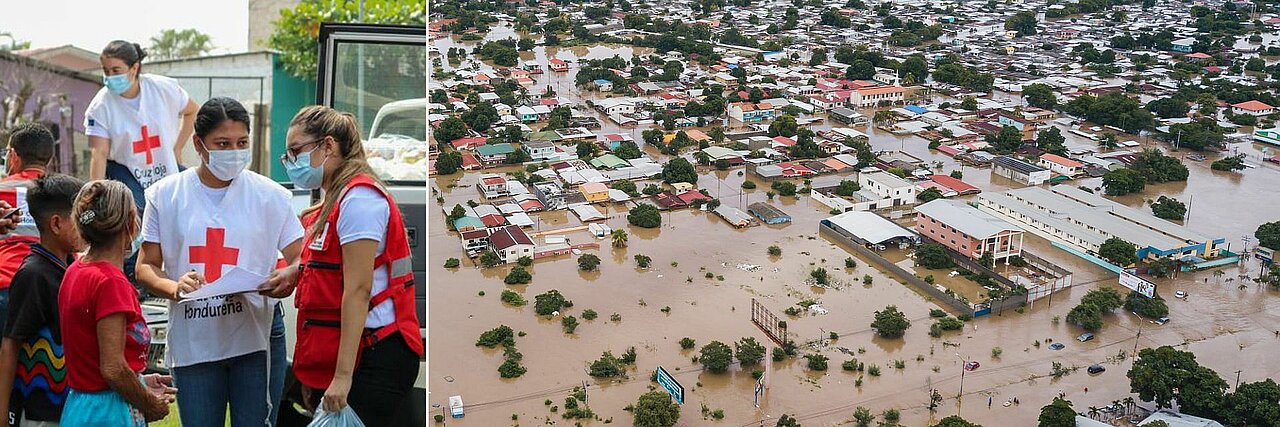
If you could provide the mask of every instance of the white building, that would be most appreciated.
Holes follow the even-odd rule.
[[[902,178],[884,171],[873,168],[866,168],[859,174],[858,180],[862,189],[878,196],[883,199],[890,199],[890,206],[910,205],[916,203],[916,186]]]

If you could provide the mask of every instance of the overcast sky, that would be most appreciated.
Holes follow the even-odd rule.
[[[182,29],[193,28],[210,36],[215,54],[247,51],[248,42],[248,0],[121,0],[99,1],[71,0],[24,0],[5,2],[4,12],[0,14],[0,33],[10,33],[20,41],[32,41],[32,47],[52,47],[70,44],[98,53],[110,40],[121,39],[137,43],[145,47],[150,45],[149,39],[165,29]],[[7,44],[11,41],[0,36],[0,43]]]

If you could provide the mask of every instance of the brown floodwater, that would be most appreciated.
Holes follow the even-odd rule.
[[[1223,277],[1205,271],[1157,281],[1162,295],[1185,289],[1190,298],[1169,300],[1171,322],[1160,327],[1121,310],[1105,315],[1105,326],[1086,344],[1072,339],[1084,331],[1053,319],[1064,316],[1088,290],[1102,285],[1120,289],[1113,274],[1058,249],[1028,232],[1025,249],[1074,272],[1074,287],[1033,303],[1024,311],[984,316],[938,338],[928,337],[928,311],[939,306],[859,258],[856,269],[843,268],[850,252],[817,235],[817,223],[829,213],[809,198],[775,198],[772,203],[794,218],[792,223],[735,229],[712,213],[689,210],[664,212],[661,229],[628,227],[624,214],[631,205],[608,205],[606,224],[629,231],[628,247],[614,248],[583,230],[565,233],[574,243],[600,242],[600,272],[579,272],[573,255],[536,261],[530,285],[506,286],[501,281],[510,267],[479,269],[466,260],[459,269],[443,269],[444,259],[463,256],[457,234],[447,231],[441,210],[480,197],[474,188],[479,172],[436,178],[433,185],[446,201],[432,210],[429,230],[430,404],[446,406],[448,396],[462,395],[468,416],[449,424],[483,426],[561,422],[564,400],[572,388],[588,382],[589,407],[602,418],[629,425],[630,414],[622,409],[655,384],[647,380],[657,365],[668,369],[687,390],[679,425],[770,425],[783,413],[796,416],[806,425],[837,425],[850,421],[856,407],[902,410],[903,425],[918,426],[956,413],[981,424],[1033,425],[1041,407],[1062,391],[1080,412],[1131,396],[1125,373],[1133,358],[1117,359],[1117,354],[1138,348],[1170,344],[1196,353],[1197,359],[1233,384],[1236,369],[1244,383],[1280,375],[1280,341],[1273,333],[1280,321],[1280,294],[1236,277],[1259,271],[1255,260],[1223,268]],[[1278,219],[1272,206],[1280,186],[1280,169],[1268,164],[1238,173],[1211,172],[1208,162],[1187,162],[1192,174],[1187,183],[1149,185],[1144,193],[1117,199],[1135,208],[1163,194],[1191,203],[1187,226],[1204,234],[1227,238],[1233,249],[1261,223]],[[690,336],[700,346],[714,340],[730,343],[749,336],[764,344],[769,340],[749,321],[752,297],[789,322],[791,338],[802,344],[802,354],[820,353],[830,358],[828,372],[810,372],[802,357],[768,364],[770,385],[759,409],[753,404],[753,369],[734,366],[725,375],[705,372],[691,360],[696,351],[679,349],[678,340]],[[503,352],[473,345],[482,332],[504,324],[528,334],[515,340],[528,373],[517,379],[500,379],[497,372]],[[699,184],[727,205],[739,207],[767,199],[765,181],[752,191],[739,189],[744,177],[734,170],[704,173]],[[902,150],[930,163],[941,162],[943,174],[961,167],[952,159],[928,148],[925,139],[858,127],[871,135],[875,150]],[[544,319],[533,314],[532,297],[555,288],[575,303],[562,314],[577,316],[581,323],[574,334],[563,334],[559,319]],[[639,358],[624,380],[595,380],[588,376],[589,364],[607,350],[617,355],[634,346]],[[894,304],[914,322],[902,339],[877,339],[869,327],[875,311]],[[963,167],[965,181],[992,192],[1018,185],[981,168]],[[582,226],[574,215],[561,211],[534,214],[540,232]],[[1109,370],[1099,375],[1087,375],[1083,369],[1057,379],[1048,376],[1054,361],[1069,367],[1103,363]],[[973,300],[982,290],[970,282],[924,271]],[[827,313],[784,316],[782,310],[806,299],[815,299]],[[851,358],[882,369],[881,377],[841,371],[840,364]],[[826,289],[805,282],[815,267],[826,268],[836,284]],[[513,308],[498,301],[503,288],[521,293],[531,304]],[[981,367],[964,375],[962,404],[958,404],[962,359],[980,361]],[[929,389],[938,388],[946,399],[936,413],[926,410]],[[724,421],[703,421],[701,406],[725,411]],[[640,253],[653,258],[650,269],[637,269],[632,257]],[[829,185],[854,175],[815,177],[814,186]],[[1066,350],[1048,350],[1049,340],[1065,342]],[[1241,151],[1257,155],[1261,147],[1241,143]],[[580,319],[587,308],[600,313],[594,321]],[[1001,406],[1014,396],[1029,407]],[[1068,184],[1099,187],[1100,178]],[[765,250],[778,244],[783,256],[770,257]],[[543,402],[548,399],[562,411],[554,414]],[[862,275],[872,275],[872,285],[862,285]],[[539,79],[571,78],[547,73]],[[905,369],[893,368],[896,360],[905,361]],[[752,272],[738,264],[758,265]],[[993,358],[993,346],[1004,350]]]

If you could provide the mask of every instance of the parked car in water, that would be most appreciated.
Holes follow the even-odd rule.
[[[1052,350],[1059,350],[1064,349],[1065,345],[1059,342],[1051,343],[1048,347]]]
[[[1167,317],[1162,317],[1154,321],[1157,325],[1163,325],[1169,322],[1170,319]]]
[[[1105,372],[1106,368],[1100,364],[1093,364],[1086,369],[1089,374],[1097,374]]]
[[[1081,342],[1086,342],[1091,340],[1094,338],[1094,334],[1087,332],[1077,337],[1077,340]]]

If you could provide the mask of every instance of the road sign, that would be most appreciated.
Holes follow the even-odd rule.
[[[965,363],[964,367],[963,367],[965,371],[974,371],[979,368],[980,364],[976,361],[969,361]]]
[[[1120,275],[1119,282],[1121,285],[1149,298],[1153,298],[1155,291],[1155,284],[1140,277],[1135,274],[1131,273],[1127,270],[1122,270]]]
[[[659,366],[657,369],[656,374],[657,382],[675,399],[677,403],[682,405],[684,402],[684,387],[670,375],[666,370]]]

